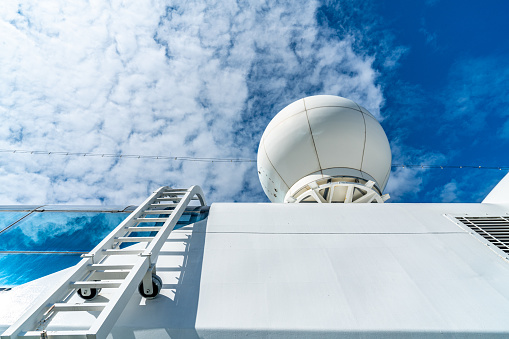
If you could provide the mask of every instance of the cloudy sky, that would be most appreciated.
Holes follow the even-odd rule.
[[[131,0],[119,1],[7,0],[0,8],[0,150],[38,150],[68,152],[255,159],[258,143],[266,125],[277,112],[290,103],[308,95],[329,94],[344,96],[367,108],[379,119],[391,142],[394,164],[509,166],[509,43],[507,39],[509,3],[502,1],[399,1],[393,0],[353,1],[197,1]],[[209,201],[268,201],[261,190],[254,162],[232,163],[29,154],[0,152],[0,204],[138,204],[158,186],[186,187],[196,183],[203,188]],[[386,190],[395,202],[479,202],[502,177],[506,171],[470,169],[418,169],[394,167]]]

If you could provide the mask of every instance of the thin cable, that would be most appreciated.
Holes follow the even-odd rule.
[[[256,163],[256,159],[240,158],[199,157],[166,156],[162,155],[151,155],[102,153],[78,152],[52,151],[30,150],[0,149],[0,153],[26,154],[33,155],[48,155],[71,156],[96,157],[115,158],[142,159],[163,160],[184,161],[207,162],[248,163]],[[442,169],[468,169],[509,170],[509,166],[488,166],[466,165],[442,165],[420,164],[392,164],[392,168]]]
[[[391,166],[394,168],[403,168],[407,167],[410,168],[433,169],[479,169],[502,170],[509,170],[509,166],[486,166],[464,165],[436,165],[416,164],[412,164],[408,165],[402,164],[392,164]]]
[[[256,162],[256,160],[239,158],[195,157],[170,156],[152,155],[124,154],[102,153],[78,152],[51,151],[27,150],[0,149],[1,153],[25,154],[36,155],[49,155],[72,156],[95,157],[118,158],[144,159],[165,160],[186,161],[209,162],[236,162],[234,163],[243,162]]]

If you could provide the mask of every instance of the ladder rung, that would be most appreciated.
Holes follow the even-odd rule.
[[[105,249],[107,250],[102,250],[108,255],[136,255],[144,252],[146,250],[141,250],[123,249]]]
[[[174,207],[170,207],[167,209],[162,209],[160,208],[165,208],[165,206],[168,206],[163,204],[164,205],[157,204],[156,207],[151,208],[144,211],[141,213],[150,214],[163,214],[167,215],[174,214],[172,213],[176,210],[175,209]],[[158,211],[164,211],[168,213],[161,213]],[[158,212],[154,212],[152,213],[152,211],[156,211]]]
[[[135,221],[142,222],[166,222],[168,218],[136,218]]]
[[[91,302],[89,303],[74,304],[70,303],[58,303],[54,304],[54,310],[59,311],[100,311],[107,306],[108,303],[95,303]]]
[[[152,226],[148,227],[127,227],[126,229],[131,232],[147,232],[158,231],[163,227],[161,226]]]
[[[146,210],[142,213],[147,214],[162,214],[169,215],[173,213],[173,210],[159,210],[153,209],[155,210]]]
[[[184,192],[184,193],[188,191],[188,189],[183,189],[183,188],[181,189],[169,189],[163,192],[162,194],[171,193],[180,192]]]
[[[149,242],[153,240],[155,238],[153,237],[116,237],[116,240],[118,240],[118,242]]]
[[[179,197],[164,197],[162,198],[156,198],[157,201],[171,201],[180,200],[183,198]],[[177,205],[176,203],[175,206]]]
[[[51,331],[51,330],[46,332],[46,335],[51,338],[86,338],[88,337],[86,336],[90,334],[86,331],[82,330],[76,331],[69,330],[63,331]],[[41,336],[42,331],[29,331],[25,332],[20,332],[17,337],[24,338],[31,338],[38,339],[42,338],[42,334]]]
[[[174,207],[178,204],[168,204],[162,203],[158,203],[156,204],[150,204],[151,207],[163,208],[166,207]]]
[[[77,281],[70,284],[75,288],[118,288],[121,284],[121,282],[115,281]]]
[[[130,272],[131,271],[96,271],[92,273],[92,275],[87,279],[94,280],[120,280],[125,279]]]
[[[93,265],[88,265],[89,270],[128,270],[133,268],[135,266],[133,265],[118,265],[98,264],[91,264]]]

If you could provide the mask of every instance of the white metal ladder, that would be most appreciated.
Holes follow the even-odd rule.
[[[66,280],[47,295],[42,296],[23,316],[2,334],[1,339],[22,338],[106,338],[137,288],[143,296],[150,298],[158,294],[162,284],[160,278],[155,275],[155,264],[161,248],[191,200],[199,200],[201,206],[207,206],[200,186],[193,186],[188,189],[172,189],[166,186],[158,189],[141,205],[134,211],[90,252],[82,256],[83,258],[69,273]],[[78,312],[76,311],[100,312],[88,329],[78,330],[44,330],[58,312]],[[91,301],[103,287],[116,289],[107,302],[97,302]],[[123,243],[134,243],[146,243],[145,249],[125,247],[119,246]],[[135,236],[141,232],[156,232],[156,236]],[[79,303],[71,302],[70,299],[76,300],[76,293],[82,297]],[[165,223],[161,226],[144,226],[148,223]]]

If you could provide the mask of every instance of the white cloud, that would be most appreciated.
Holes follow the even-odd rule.
[[[423,188],[430,176],[430,170],[424,167],[409,167],[408,165],[434,165],[442,163],[446,160],[445,154],[437,153],[428,153],[420,149],[415,149],[408,146],[402,146],[399,139],[391,141],[391,147],[393,159],[393,164],[400,165],[407,165],[406,167],[393,167],[386,187],[385,192],[390,194],[391,198],[390,202],[400,202],[411,199],[416,197]]]
[[[35,149],[57,151],[212,157],[233,157],[254,158],[257,140],[274,111],[303,96],[323,93],[343,95],[357,101],[379,117],[383,98],[371,57],[355,50],[350,36],[340,39],[324,32],[315,19],[319,2],[287,3],[272,2],[245,4],[229,1],[182,2],[176,1],[70,2],[54,1],[7,2],[0,11],[0,149]],[[0,204],[77,203],[137,204],[151,191],[161,185],[184,186],[198,184],[204,188],[209,201],[263,199],[254,164],[205,163],[106,158],[21,155],[0,153]]]
[[[507,140],[509,140],[509,118],[504,120],[506,121],[504,123],[503,121],[502,128],[500,129],[499,136],[501,138]]]
[[[457,202],[458,200],[458,185],[456,181],[452,179],[452,181],[446,184],[441,191],[439,197],[440,195],[441,202],[448,203],[453,202]]]
[[[405,197],[409,197],[416,196],[418,192],[422,189],[423,177],[424,170],[421,169],[396,167],[398,168],[392,169],[385,191],[387,193],[389,193],[391,198],[388,202],[401,202]]]
[[[435,32],[430,32],[424,27],[426,26],[422,26],[419,30],[419,32],[423,34],[425,38],[426,44],[430,45],[431,46],[436,50],[438,49],[437,42],[437,33]]]

